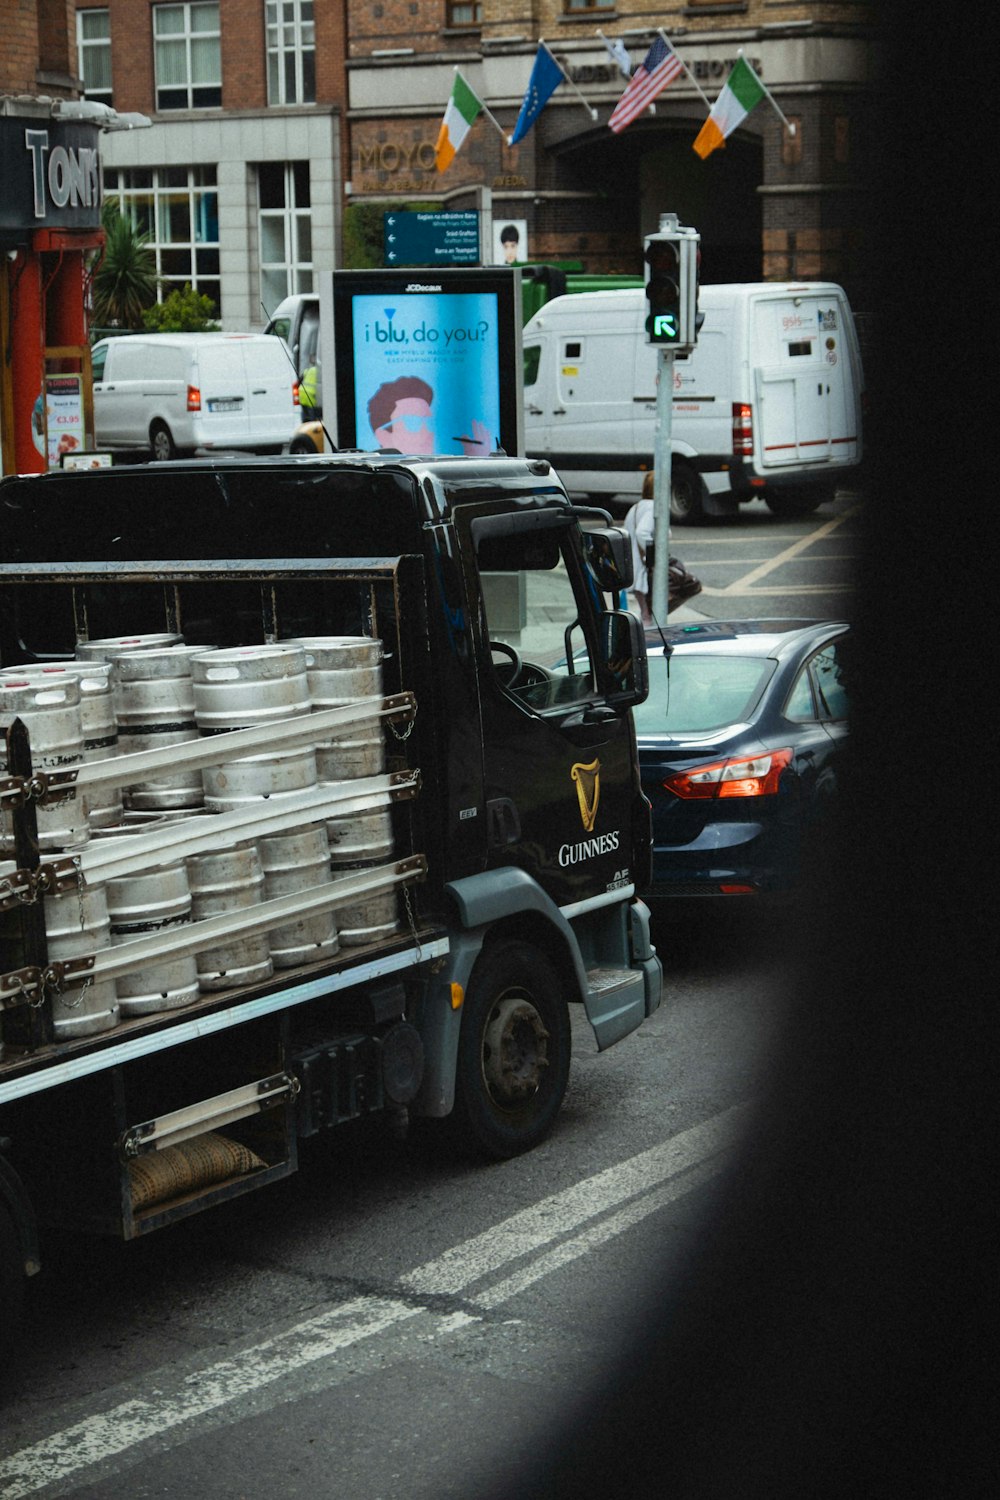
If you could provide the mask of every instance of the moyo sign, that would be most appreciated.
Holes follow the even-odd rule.
[[[82,124],[10,117],[0,120],[0,179],[5,187],[0,199],[0,230],[28,230],[42,227],[76,229],[96,228],[100,223],[102,192],[97,126]]]

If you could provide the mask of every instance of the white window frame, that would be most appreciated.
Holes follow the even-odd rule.
[[[265,0],[265,15],[268,97],[269,106],[315,103],[315,28],[313,0]],[[311,59],[311,82],[307,77],[307,59]]]
[[[108,75],[111,79],[111,47],[110,14],[108,7],[90,7],[76,11],[77,72],[84,85],[84,98],[111,105],[113,91],[111,81],[107,87],[95,88],[87,87],[87,59],[98,52],[106,52],[108,61]],[[105,31],[101,36],[88,36],[84,34],[85,18],[104,17]]]
[[[311,252],[307,258],[301,255],[300,220],[309,219],[311,235],[311,206],[297,204],[295,185],[295,162],[284,162],[283,167],[283,206],[271,208],[258,207],[258,235],[261,299],[264,306],[270,313],[280,300],[274,278],[276,274],[283,274],[285,289],[282,295],[313,292],[314,265]],[[281,260],[265,258],[265,246],[269,237],[265,230],[265,223],[273,224],[280,220],[283,255]]]
[[[206,219],[202,199],[215,195],[216,225],[218,218],[218,184],[210,178],[217,172],[213,166],[186,167],[186,185],[171,184],[163,178],[178,168],[135,168],[105,169],[105,199],[116,199],[121,214],[141,226],[140,205],[149,215],[149,248],[154,253],[157,282],[157,300],[162,303],[170,293],[189,282],[197,292],[208,293],[221,311],[221,278],[219,269],[198,272],[198,250],[219,252],[219,240],[199,236],[198,225]],[[187,210],[190,233],[186,240],[170,239],[168,226],[171,203],[185,195],[187,199]],[[188,250],[189,273],[182,274],[165,265],[166,256]],[[136,184],[135,178],[151,177],[151,183]]]
[[[219,0],[169,0],[169,3],[153,4],[153,39],[156,106],[158,111],[171,112],[178,109],[221,108],[221,25]],[[214,38],[217,45],[215,77],[194,80],[193,47]],[[165,47],[175,51],[182,45],[184,53],[184,80],[161,81],[160,54]],[[183,30],[169,32],[156,30],[168,12],[182,13]],[[164,102],[161,96],[167,93],[177,93],[184,89],[186,97],[186,103]],[[212,102],[196,99],[198,91],[218,92],[218,99]],[[214,26],[199,24],[211,19],[209,13],[214,11]]]

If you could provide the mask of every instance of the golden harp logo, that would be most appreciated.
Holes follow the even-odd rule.
[[[571,768],[570,774],[576,785],[581,817],[584,829],[588,833],[593,831],[600,797],[600,761],[596,758],[591,764],[576,763]]]

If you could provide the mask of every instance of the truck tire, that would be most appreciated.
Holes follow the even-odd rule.
[[[154,421],[150,428],[150,442],[151,456],[154,461],[164,461],[172,459],[177,456],[177,450],[168,427],[162,421]]]
[[[812,513],[822,504],[833,498],[833,493],[827,494],[820,491],[781,490],[765,492],[764,498],[767,506],[776,517],[785,518],[801,517]]]
[[[705,520],[705,512],[703,500],[704,491],[703,482],[698,474],[686,464],[673,461],[671,475],[670,519],[672,523],[680,526],[699,524]]]
[[[5,1202],[0,1197],[0,1328],[2,1332],[0,1343],[6,1347],[14,1341],[22,1324],[25,1289],[25,1275],[19,1235],[10,1211]]]
[[[483,950],[477,962],[465,996],[458,1050],[454,1126],[478,1153],[498,1161],[533,1148],[548,1134],[559,1112],[568,1080],[571,1049],[570,1021],[562,984],[550,957],[533,945],[507,939]]]

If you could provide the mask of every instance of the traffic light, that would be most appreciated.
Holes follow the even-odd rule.
[[[700,238],[696,231],[677,225],[646,237],[644,244],[644,258],[647,266],[646,295],[647,302],[646,337],[648,343],[675,349],[690,348],[696,341],[697,256]]]
[[[675,345],[680,342],[681,324],[681,262],[678,242],[667,234],[650,236],[646,241],[644,257],[648,268],[646,287],[647,309],[646,325],[647,341],[654,344]]]

